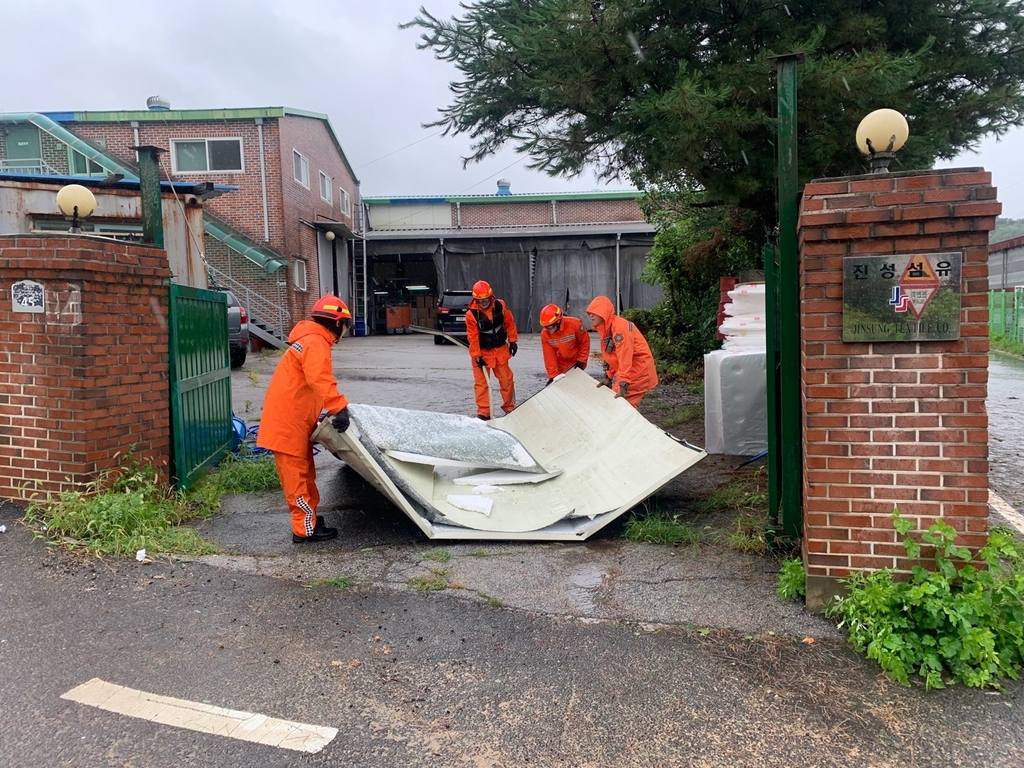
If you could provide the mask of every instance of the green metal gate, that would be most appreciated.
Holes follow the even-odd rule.
[[[229,344],[228,337],[226,295],[222,292],[171,284],[170,289],[170,357],[172,448],[172,480],[180,490],[188,488],[231,449],[233,440]]]
[[[992,333],[999,335],[1008,341],[1024,344],[1024,289],[1017,287],[1015,291],[989,291],[990,326]]]

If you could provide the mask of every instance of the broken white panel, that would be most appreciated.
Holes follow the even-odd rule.
[[[448,502],[448,495],[465,495],[465,485],[454,480],[474,474],[473,484],[481,484],[481,474],[449,470],[433,471],[426,465],[402,461],[377,452],[378,459],[351,434],[337,434],[326,420],[312,436],[349,464],[402,509],[430,538],[459,539],[583,540],[661,488],[706,455],[703,450],[681,442],[651,424],[623,399],[616,399],[608,388],[597,388],[594,378],[574,369],[502,418],[480,426],[487,430],[504,431],[518,440],[539,466],[560,469],[561,473],[542,482],[506,485],[501,498],[494,503],[490,516],[457,508]],[[388,475],[395,473],[440,515],[428,520],[431,511],[402,491]]]
[[[447,502],[451,505],[461,510],[478,513],[489,516],[493,507],[494,499],[479,495],[463,495],[451,494],[446,497]]]
[[[457,485],[471,485],[484,484],[497,486],[527,483],[535,484],[549,480],[561,474],[561,470],[541,474],[510,471],[497,471],[458,476],[453,478],[453,482]]]
[[[475,466],[534,472],[544,471],[520,442],[493,428],[479,419],[458,415],[365,405],[352,405],[349,410],[364,436],[381,451],[391,450],[450,460],[469,462]]]

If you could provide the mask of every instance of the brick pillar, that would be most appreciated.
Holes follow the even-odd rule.
[[[136,456],[157,466],[167,480],[170,445],[168,334],[169,269],[165,251],[148,247],[68,235],[0,236],[0,498],[20,499],[33,494],[77,489],[95,479],[101,470],[118,465],[118,456],[134,448]],[[14,311],[11,286],[28,279],[44,287],[45,312],[37,313]]]
[[[989,173],[977,167],[817,180],[805,186],[798,228],[800,258],[804,484],[804,561],[807,573],[807,605],[815,611],[840,590],[837,580],[855,571],[910,567],[889,516],[895,506],[924,530],[940,517],[959,532],[958,543],[975,549],[985,543],[988,527],[988,422],[986,408],[988,365],[988,234],[1001,210]],[[960,339],[952,341],[846,343],[842,342],[844,257],[935,253],[962,252]]]

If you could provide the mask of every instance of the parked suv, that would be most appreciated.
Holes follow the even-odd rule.
[[[455,337],[466,338],[466,333],[465,315],[468,307],[472,300],[472,291],[466,290],[462,291],[444,291],[440,298],[436,311],[435,329]],[[440,336],[435,336],[433,342],[437,345],[443,344],[445,340]]]
[[[245,361],[249,344],[249,332],[247,311],[240,303],[234,294],[229,290],[215,286],[211,289],[220,291],[226,294],[227,306],[228,333],[230,352],[230,364],[232,369],[241,368]]]

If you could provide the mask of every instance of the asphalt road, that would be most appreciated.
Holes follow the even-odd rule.
[[[848,651],[829,622],[776,600],[771,562],[710,546],[674,549],[625,543],[612,529],[583,545],[431,543],[331,455],[318,458],[324,513],[343,530],[339,540],[315,547],[295,547],[289,542],[286,509],[277,494],[232,498],[202,533],[223,545],[225,554],[190,562],[83,559],[46,546],[17,521],[22,511],[7,504],[0,511],[0,704],[0,766],[462,766],[511,768],[521,766],[1018,766],[1024,763],[1024,687],[1013,682],[1003,694],[956,688],[928,693],[886,682],[875,665]],[[343,391],[354,401],[473,413],[467,353],[419,338],[387,337],[380,340],[345,339],[335,352]],[[61,699],[68,690],[94,678],[155,694],[339,729],[322,753],[309,755],[147,722]],[[255,356],[233,375],[236,410],[252,421],[274,361]],[[544,384],[535,337],[526,337],[514,364],[521,397]],[[446,568],[448,588],[436,593],[411,590],[408,578]],[[343,577],[353,582],[344,590],[327,582]]]

